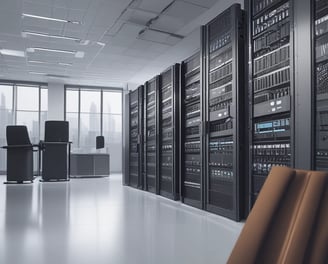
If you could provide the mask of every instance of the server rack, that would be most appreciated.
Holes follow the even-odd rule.
[[[203,64],[200,51],[192,56],[181,63],[180,74],[181,83],[179,100],[180,98],[180,153],[179,157],[180,171],[180,194],[182,202],[198,208],[203,208],[204,200],[203,198],[204,194],[204,184],[203,161],[204,156],[202,155],[204,146],[203,129],[203,106],[203,95],[201,69]]]
[[[165,70],[160,76],[159,95],[159,164],[159,194],[165,197],[175,200],[179,199],[179,165],[178,154],[179,148],[178,127],[179,121],[178,112],[179,80],[179,69],[180,65],[177,64]]]
[[[250,165],[249,169],[250,175],[250,206],[254,203],[272,166],[294,166],[294,58],[293,17],[293,0],[249,0],[247,4],[249,16],[249,57],[250,61],[249,66],[249,83],[250,117],[249,121],[250,127]]]
[[[124,95],[123,108],[124,106],[123,124],[124,122],[123,131],[124,135],[123,140],[123,151],[122,155],[123,177],[123,185],[129,185],[129,151],[130,153],[129,145],[129,141],[130,135],[129,131],[130,125],[130,118],[129,116],[130,106],[129,104],[130,96],[128,92]]]
[[[315,66],[315,83],[315,111],[316,117],[315,136],[316,140],[315,149],[315,169],[320,170],[328,170],[328,2],[325,0],[314,0],[314,30]]]
[[[151,192],[158,194],[159,192],[159,182],[158,178],[159,174],[159,129],[158,131],[159,125],[158,111],[159,107],[159,76],[156,76],[151,80],[145,83],[144,88],[144,154],[144,169],[143,173],[145,177],[144,181],[145,183],[144,190]]]
[[[240,4],[234,4],[210,22],[203,28],[205,37],[204,46],[206,61],[205,71],[206,89],[206,148],[206,208],[207,210],[235,220],[240,220],[244,214],[245,188],[244,188],[247,176],[245,173],[245,163],[246,159],[245,145],[247,129],[245,123],[246,88],[245,81],[245,42],[246,38],[245,13],[241,9]]]
[[[142,112],[143,114],[143,86],[140,86],[135,90],[129,93],[129,113],[128,111],[129,119],[129,155],[128,184],[129,186],[141,189],[143,188],[142,165],[143,156],[142,153],[142,146],[143,124],[142,126],[143,117]]]

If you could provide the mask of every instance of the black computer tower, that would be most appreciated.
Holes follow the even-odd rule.
[[[178,113],[179,99],[179,71],[180,65],[177,64],[170,67],[160,74],[159,79],[159,111],[158,115],[159,125],[158,129],[159,139],[158,145],[159,151],[159,173],[158,177],[159,185],[159,194],[167,198],[175,200],[179,199],[179,142],[179,118]]]

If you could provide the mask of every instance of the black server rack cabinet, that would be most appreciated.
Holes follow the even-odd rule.
[[[179,100],[178,102],[179,90],[179,71],[180,65],[176,64],[163,72],[160,76],[159,95],[159,154],[159,194],[165,197],[175,200],[179,199],[179,162],[178,158],[179,148],[179,123],[178,108]]]
[[[145,183],[144,188],[147,191],[158,194],[159,190],[159,182],[158,178],[159,174],[159,149],[158,145],[159,139],[159,135],[158,131],[159,125],[158,111],[159,107],[159,95],[158,91],[159,85],[159,77],[157,76],[149,81],[145,83],[144,88],[144,162],[144,170],[143,172],[145,177],[144,182]]]
[[[124,93],[124,105],[123,103],[124,110],[123,123],[124,121],[123,132],[124,133],[123,142],[122,164],[123,174],[123,185],[129,185],[129,159],[130,155],[129,142],[130,135],[129,131],[130,127],[130,114],[129,116],[130,106],[129,102],[130,98],[130,94],[126,93],[125,95]]]
[[[250,205],[253,205],[272,166],[294,166],[294,73],[293,67],[294,63],[293,16],[293,0],[249,0],[247,4],[249,17],[249,70],[250,132],[250,199]]]
[[[143,99],[143,86],[140,86],[135,90],[129,93],[129,112],[127,113],[129,116],[129,162],[128,166],[129,176],[128,184],[129,186],[141,189],[143,188],[142,165],[143,156],[142,153],[143,120],[142,114],[143,112],[143,105],[142,107]]]
[[[314,30],[315,36],[314,40],[315,54],[314,58],[315,58],[315,96],[316,100],[315,107],[316,118],[315,135],[316,140],[315,149],[315,169],[328,171],[328,0],[316,0],[312,2],[315,4],[314,13]]]
[[[203,126],[203,100],[201,68],[203,65],[200,52],[198,52],[181,63],[180,74],[181,85],[180,90],[180,142],[180,196],[183,203],[199,208],[203,208],[204,199],[203,198],[204,194],[203,189],[204,184],[203,169]]]
[[[247,91],[247,86],[245,82],[245,50],[246,38],[245,13],[239,4],[234,4],[206,25],[203,29],[205,38],[203,47],[206,59],[206,66],[204,67],[206,74],[206,110],[205,114],[206,120],[206,174],[206,185],[205,189],[206,205],[207,210],[238,221],[244,216],[245,189],[245,185],[247,177],[245,170],[246,155],[245,148],[247,129],[245,121],[246,117],[245,110]]]

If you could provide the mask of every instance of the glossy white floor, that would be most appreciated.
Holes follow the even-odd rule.
[[[0,176],[0,264],[69,264],[73,263],[80,264],[125,263],[129,264],[192,263],[218,264],[226,261],[242,227],[242,223],[236,223],[220,217],[144,192],[121,186],[121,175],[113,175],[109,178],[91,179],[74,179],[67,183],[41,183],[37,180],[34,184],[26,185],[3,185],[4,176]]]

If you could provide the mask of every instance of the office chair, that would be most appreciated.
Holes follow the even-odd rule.
[[[43,167],[42,172],[42,181],[69,181],[69,166],[70,146],[71,142],[69,142],[69,123],[66,121],[45,121],[45,140],[41,142],[42,148],[42,163]]]
[[[320,172],[296,170],[283,167],[273,167],[249,215],[227,263],[229,264],[278,263],[282,263],[286,264],[293,263],[305,263],[328,264],[328,258],[328,172]]]
[[[34,178],[33,171],[33,151],[38,151],[39,145],[35,145],[31,144],[26,126],[7,126],[6,129],[7,146],[2,147],[7,150],[7,180],[6,184],[13,183],[23,183],[27,181],[33,182]]]

